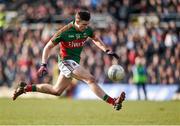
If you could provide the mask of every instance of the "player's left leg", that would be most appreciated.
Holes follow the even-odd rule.
[[[93,75],[91,75],[89,71],[80,66],[74,70],[72,76],[87,83],[91,89],[98,97],[102,99],[108,103],[113,105],[116,110],[120,110],[122,106],[122,102],[123,102],[125,98],[125,94],[123,91],[117,99],[114,99],[107,95],[100,87],[97,83]]]
[[[25,82],[21,82],[18,87],[15,91],[13,96],[13,100],[14,100],[19,96],[24,93],[29,92],[37,92],[49,94],[58,96],[61,95],[64,90],[68,87],[71,82],[71,78],[67,78],[62,74],[60,74],[56,83],[54,86],[50,84],[42,83],[44,84],[26,84]]]

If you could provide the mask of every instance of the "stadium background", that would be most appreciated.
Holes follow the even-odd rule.
[[[57,30],[65,24],[73,20],[73,16],[77,9],[82,7],[89,9],[92,14],[92,21],[91,25],[94,29],[94,32],[114,51],[119,55],[121,60],[118,62],[125,68],[126,76],[120,83],[125,85],[129,85],[133,84],[132,77],[132,68],[135,63],[135,59],[138,55],[144,59],[148,77],[148,85],[180,85],[180,18],[179,14],[180,10],[180,1],[176,0],[132,0],[85,0],[40,0],[36,1],[28,0],[0,0],[0,43],[1,48],[0,53],[0,86],[12,89],[16,86],[18,82],[22,80],[30,82],[49,82],[54,84],[58,75],[57,58],[57,54],[59,51],[59,47],[53,50],[48,64],[49,75],[43,79],[37,78],[36,73],[41,61],[41,56],[43,48],[53,34]],[[89,40],[84,49],[81,63],[85,68],[90,69],[91,73],[96,77],[100,84],[110,84],[115,85],[107,78],[107,71],[110,66],[116,62],[99,50],[90,42]],[[74,79],[73,85],[70,89],[69,93],[71,94],[77,83],[82,83]]]
[[[180,110],[179,106],[180,92],[180,17],[180,0],[35,0],[0,0],[0,98],[0,115],[0,125],[41,125],[64,124],[89,125],[93,124],[110,125],[130,124],[147,125],[165,125],[180,124]],[[124,68],[126,72],[125,78],[120,83],[114,83],[107,78],[107,69],[118,61],[113,60],[88,41],[82,54],[82,58],[81,63],[85,68],[89,69],[99,82],[100,86],[109,94],[114,97],[117,97],[121,91],[125,91],[127,95],[127,99],[123,105],[123,109],[119,112],[115,112],[112,107],[99,100],[88,100],[97,98],[89,89],[87,85],[77,80],[73,80],[72,84],[64,94],[65,98],[59,98],[49,95],[45,95],[38,93],[27,93],[13,103],[11,99],[13,92],[19,81],[36,82],[40,83],[43,82],[55,83],[58,75],[57,58],[57,52],[59,52],[59,46],[52,50],[50,58],[48,62],[48,67],[49,75],[43,78],[37,78],[36,73],[41,61],[41,56],[43,48],[53,34],[60,28],[67,23],[73,20],[73,16],[77,9],[82,7],[89,9],[92,14],[91,25],[97,35],[122,58],[119,62]],[[148,76],[147,91],[148,101],[137,101],[137,95],[136,88],[133,82],[133,69],[136,57],[141,57],[145,64]],[[87,100],[76,100],[78,99],[89,99]]]

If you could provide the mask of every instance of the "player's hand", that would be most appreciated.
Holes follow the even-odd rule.
[[[42,63],[37,73],[38,77],[42,77],[47,74],[48,74],[47,69],[47,64],[43,63]]]
[[[114,57],[115,57],[118,61],[119,57],[116,53],[109,50],[106,50],[106,52],[109,56]]]

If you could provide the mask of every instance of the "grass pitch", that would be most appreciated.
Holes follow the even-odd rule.
[[[153,124],[160,125],[173,125],[180,124],[180,101],[168,101],[164,102],[144,101],[125,101],[123,105],[123,109],[120,111],[116,111],[109,105],[99,100],[82,100],[60,99],[22,99],[20,98],[15,101],[11,99],[0,98],[0,125],[21,125],[19,124],[26,125],[49,125],[58,124],[75,125],[73,124],[80,125],[121,125],[119,124],[127,125],[125,124],[132,125],[155,125]]]

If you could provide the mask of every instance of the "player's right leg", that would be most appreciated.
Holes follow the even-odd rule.
[[[113,105],[116,110],[120,110],[122,106],[122,102],[124,101],[125,97],[125,92],[122,92],[118,98],[114,99],[107,95],[101,88],[97,83],[94,77],[93,78],[93,74],[92,76],[89,71],[80,66],[76,68],[73,72],[73,77],[74,77],[87,83],[91,89],[98,97],[102,99],[108,103]]]
[[[58,96],[62,94],[62,93],[68,86],[71,82],[71,79],[70,78],[66,78],[64,75],[60,74],[57,81],[55,85],[53,86],[49,84],[43,83],[45,84],[26,84],[25,82],[21,82],[18,86],[18,87],[15,91],[13,96],[13,100],[17,99],[16,98],[24,93],[29,92],[39,92],[43,93],[50,94]]]

